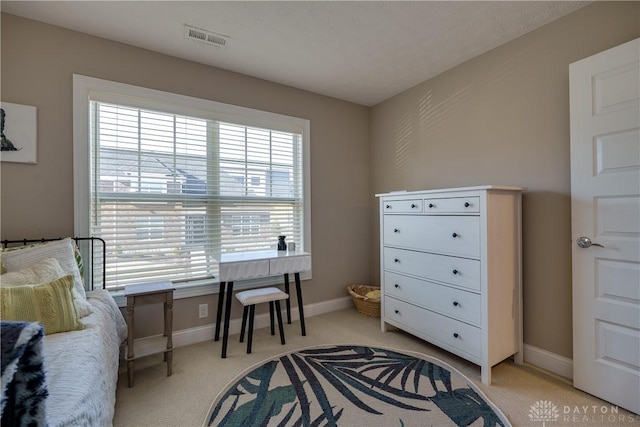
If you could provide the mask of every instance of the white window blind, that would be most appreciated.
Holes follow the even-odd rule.
[[[91,235],[102,237],[107,243],[107,288],[118,289],[130,284],[152,280],[193,281],[213,278],[218,274],[217,261],[221,253],[275,249],[279,235],[284,235],[303,249],[305,232],[303,138],[302,132],[282,130],[282,126],[254,125],[251,121],[217,119],[210,111],[178,113],[185,108],[141,108],[138,102],[106,102],[98,97],[89,100],[89,225]]]

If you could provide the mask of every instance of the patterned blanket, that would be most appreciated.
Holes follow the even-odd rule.
[[[43,343],[43,326],[37,323],[1,321],[0,326],[1,356],[1,377],[2,391],[0,413],[2,427],[11,426],[46,426],[45,401],[48,394],[46,386],[42,349]]]

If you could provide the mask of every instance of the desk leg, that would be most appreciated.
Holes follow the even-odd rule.
[[[133,349],[134,341],[134,297],[130,296],[127,299],[126,317],[128,330],[127,345],[127,355],[128,387],[132,387],[134,384],[134,347]]]
[[[290,310],[291,312],[290,303],[290,299],[289,297],[286,301],[287,323],[291,325],[291,315]],[[284,277],[285,293],[290,294],[289,274],[285,272]]]
[[[217,307],[216,322],[215,330],[214,341],[219,341],[220,330],[220,326],[222,318],[223,305],[225,293],[226,282],[222,281],[224,282],[220,282],[219,294]]]
[[[167,376],[172,376],[172,367],[173,345],[172,339],[173,319],[173,291],[167,292],[167,301],[165,304],[165,333],[167,337],[167,347],[168,351],[164,353],[167,364]]]
[[[231,310],[231,306],[233,293],[233,281],[228,281],[228,288],[226,292],[226,302],[225,313],[224,328],[223,337],[222,352],[221,357],[226,358],[227,347],[229,331],[229,323]]]
[[[300,279],[300,275],[297,271],[295,274],[295,279],[297,298],[299,310],[301,328],[302,336],[306,336],[306,332],[304,316],[304,312],[302,298]]]

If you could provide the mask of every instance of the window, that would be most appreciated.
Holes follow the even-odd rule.
[[[222,253],[255,251],[275,248],[278,235],[285,235],[300,248],[309,247],[308,164],[309,121],[204,100],[74,75],[74,149],[75,225],[77,234],[99,236],[107,241],[107,288],[117,290],[129,284],[145,281],[167,279],[188,284],[212,282],[217,274],[217,260]]]

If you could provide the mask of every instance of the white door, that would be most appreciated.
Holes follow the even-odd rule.
[[[571,160],[571,178],[573,257],[573,370],[575,387],[636,413],[640,413],[640,107],[640,38],[570,65]]]

